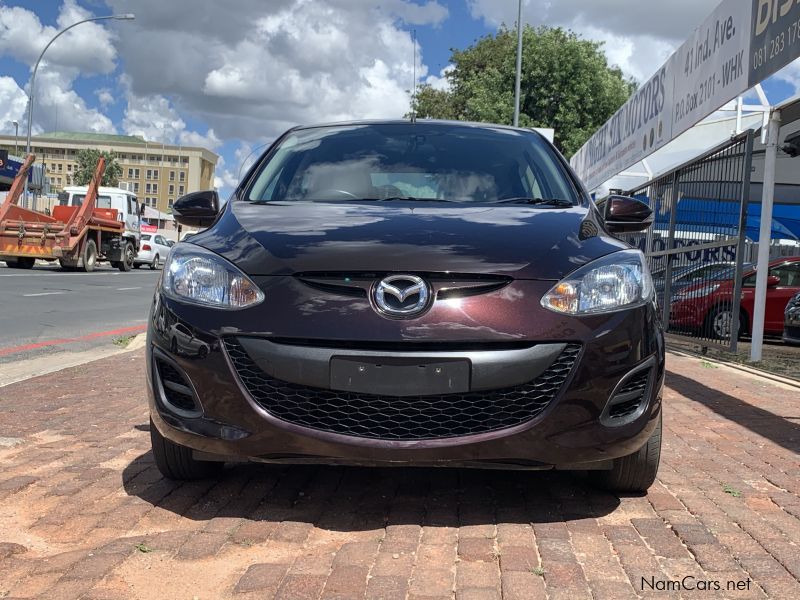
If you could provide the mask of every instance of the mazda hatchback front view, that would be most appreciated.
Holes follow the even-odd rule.
[[[645,230],[653,218],[646,203],[616,195],[595,204],[560,153],[538,133],[522,128],[424,120],[350,123],[289,129],[258,160],[223,207],[214,192],[195,192],[177,200],[172,208],[177,222],[204,230],[175,245],[166,261],[151,307],[147,345],[147,371],[153,452],[158,469],[169,478],[187,479],[217,475],[226,461],[246,460],[276,463],[587,470],[598,483],[616,491],[644,491],[654,482],[660,455],[664,344],[654,300],[654,285],[643,255],[612,234]]]

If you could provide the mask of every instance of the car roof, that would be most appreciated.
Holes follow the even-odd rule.
[[[532,133],[544,138],[539,132],[532,128],[516,127],[510,125],[479,122],[447,120],[431,119],[424,118],[412,121],[408,119],[397,119],[357,120],[304,125],[300,125],[291,129],[293,131],[330,127],[338,127],[372,125],[403,125],[412,126],[416,124],[420,124],[452,128],[457,127],[468,129],[474,129],[493,130],[500,129],[516,131],[528,133]]]

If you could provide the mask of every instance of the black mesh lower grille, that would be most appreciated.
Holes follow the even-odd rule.
[[[633,375],[619,390],[614,398],[625,396],[636,395],[625,400],[616,402],[612,399],[608,414],[611,419],[620,419],[628,416],[636,412],[644,399],[650,377],[651,369],[647,369]]]
[[[400,397],[362,394],[307,387],[277,380],[269,376],[255,363],[235,339],[226,337],[225,346],[241,381],[255,401],[273,416],[287,422],[319,430],[357,437],[388,440],[409,440],[438,439],[479,434],[523,424],[537,417],[559,393],[572,368],[582,347],[578,344],[570,344],[544,373],[529,383],[505,389],[470,393],[412,397]]]
[[[644,392],[647,385],[650,373],[649,368],[636,374],[627,381],[617,393],[619,395],[635,392]]]
[[[155,362],[157,366],[163,389],[164,395],[167,401],[174,406],[180,409],[188,411],[194,411],[197,407],[194,397],[188,382],[184,376],[170,363],[162,359],[156,358]]]

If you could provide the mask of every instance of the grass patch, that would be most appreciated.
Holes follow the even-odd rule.
[[[716,365],[708,361],[703,360],[705,361],[701,361],[701,365],[703,368],[710,369],[717,369],[719,365]]]
[[[149,553],[153,551],[153,549],[146,544],[142,542],[136,544],[135,547],[139,552],[144,553]]]
[[[732,496],[737,498],[742,496],[742,492],[734,488],[728,484],[723,484],[723,489],[724,493],[726,493]]]
[[[117,346],[122,348],[126,348],[136,336],[132,335],[129,336],[125,336],[113,339],[113,344]]]
[[[533,574],[541,577],[544,576],[545,572],[544,568],[540,566],[530,569]]]

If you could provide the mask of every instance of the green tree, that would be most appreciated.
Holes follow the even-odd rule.
[[[122,168],[117,161],[115,152],[100,151],[95,149],[82,149],[77,154],[77,168],[73,180],[76,185],[88,185],[92,178],[96,169],[97,163],[101,156],[105,157],[106,162],[105,169],[101,185],[111,187],[117,187],[119,179],[122,173]]]
[[[633,80],[625,78],[620,69],[610,66],[602,48],[602,43],[583,39],[571,31],[558,28],[526,26],[523,32],[523,54],[519,125],[525,127],[550,127],[555,129],[555,144],[565,155],[570,156],[628,99],[636,87]],[[503,27],[494,35],[487,35],[465,50],[452,50],[451,62],[454,67],[447,75],[450,86],[448,90],[437,90],[428,85],[418,86],[415,108],[418,118],[450,119],[510,124],[513,120],[516,50],[516,31]]]

